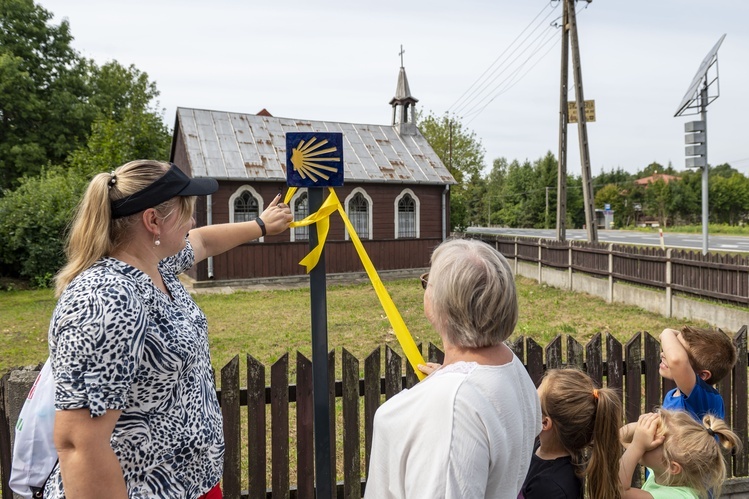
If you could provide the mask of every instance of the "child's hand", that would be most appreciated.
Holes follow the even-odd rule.
[[[648,413],[640,416],[636,425],[633,437],[630,445],[642,450],[643,452],[647,452],[656,448],[662,444],[664,440],[664,436],[656,436],[657,431],[661,421],[660,415],[656,413]]]
[[[427,375],[428,375],[435,371],[441,367],[441,364],[437,363],[428,362],[425,364],[418,364],[418,369],[423,373]]]

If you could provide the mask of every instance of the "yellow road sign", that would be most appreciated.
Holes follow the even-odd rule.
[[[584,100],[585,120],[587,122],[596,122],[595,111],[595,100]],[[568,123],[578,123],[577,106],[575,101],[568,101]]]

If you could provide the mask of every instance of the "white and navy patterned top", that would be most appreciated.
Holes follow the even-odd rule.
[[[88,408],[92,417],[102,416],[109,409],[122,411],[111,438],[111,445],[120,462],[130,498],[197,498],[215,486],[222,476],[224,444],[221,414],[216,394],[208,344],[206,317],[176,277],[194,264],[194,253],[188,241],[185,250],[159,263],[159,270],[172,298],[159,290],[144,272],[113,258],[103,258],[72,281],[59,300],[50,324],[49,344],[56,387],[55,404],[57,410]],[[45,489],[44,498],[64,498],[64,493],[57,465]]]

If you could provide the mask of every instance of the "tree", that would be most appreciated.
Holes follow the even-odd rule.
[[[85,179],[60,168],[53,168],[35,177],[25,177],[21,179],[19,188],[0,199],[0,259],[3,263],[0,272],[5,275],[19,276],[30,280],[34,285],[46,287],[64,262],[63,246],[64,232],[71,219],[76,204],[85,186]]]
[[[47,151],[32,130],[25,132],[29,140],[24,143],[3,140],[9,135],[0,135],[0,151],[21,151],[23,161],[12,163],[13,157],[0,155],[0,166],[3,161],[12,175],[7,176],[17,188],[4,190],[5,197],[0,197],[0,272],[4,275],[27,278],[39,286],[45,286],[63,263],[63,244],[66,227],[89,179],[96,173],[111,170],[129,160],[140,158],[168,159],[171,135],[154,103],[159,93],[146,74],[132,66],[125,68],[114,60],[98,68],[92,61],[78,61],[83,69],[79,83],[87,89],[83,94],[88,96],[84,107],[75,99],[62,98],[63,93],[55,94],[55,112],[45,117],[45,130],[58,130],[69,125],[69,116],[85,117],[88,121],[85,132],[70,130],[67,147]],[[5,53],[0,56],[0,74],[11,66],[20,70],[10,74],[18,82],[23,82],[23,57],[10,57]],[[18,103],[3,101],[2,117],[13,126],[19,128],[6,109],[15,110]],[[27,7],[34,4],[21,1],[1,0],[4,14],[12,3]],[[25,10],[46,21],[48,13],[38,8]],[[0,80],[0,95],[7,95],[12,89]],[[34,25],[38,30],[47,25],[43,23]],[[17,7],[12,14],[21,17]],[[69,151],[61,158],[57,156],[65,150]],[[63,23],[63,33],[67,33],[67,25]],[[35,173],[45,165],[41,174]]]
[[[48,161],[58,165],[77,147],[84,143],[95,115],[95,109],[88,102],[90,92],[85,79],[87,65],[71,47],[72,36],[66,19],[58,25],[49,24],[53,14],[29,0],[0,0],[0,189],[6,189],[18,184],[17,179],[25,174],[36,175]]]
[[[671,214],[673,225],[682,225],[697,224],[701,223],[701,171],[688,170],[680,173],[681,180],[669,183],[672,197],[671,208]]]
[[[673,182],[667,183],[662,179],[658,178],[655,182],[650,183],[645,190],[646,208],[646,213],[657,218],[661,226],[666,227],[670,220],[673,199],[671,185]]]
[[[566,222],[566,227],[570,229],[581,228],[585,225],[586,221],[584,207],[584,200],[582,186],[582,177],[568,174],[567,177],[567,199]]]
[[[671,164],[664,168],[662,165],[656,162],[650,164],[636,175],[637,178],[642,178],[646,177],[651,176],[657,173],[660,174],[666,174],[673,175],[677,173]]]
[[[534,169],[537,174],[537,185],[534,191],[535,208],[540,210],[538,219],[535,224],[536,227],[545,228],[550,228],[555,226],[556,198],[557,174],[558,163],[553,153],[549,150],[546,155],[534,163]]]
[[[484,164],[484,150],[479,140],[472,131],[465,129],[458,118],[447,114],[438,117],[430,112],[426,117],[417,116],[417,124],[420,131],[456,180],[457,184],[452,187],[450,198],[451,209],[450,217],[451,229],[459,230],[467,226],[471,221],[478,222],[478,209],[482,206],[485,189],[479,186],[483,181],[481,174]]]
[[[84,176],[91,176],[102,171],[108,171],[132,159],[145,158],[160,160],[168,160],[171,135],[162,118],[152,102],[159,94],[154,83],[150,82],[146,73],[141,72],[133,66],[125,68],[115,61],[107,64],[94,72],[94,87],[98,89],[94,94],[97,105],[101,111],[99,117],[92,126],[92,132],[85,146],[74,151],[69,158],[69,164]]]
[[[506,179],[508,167],[508,163],[505,157],[494,159],[491,171],[489,173],[486,180],[487,194],[487,203],[488,225],[500,223],[498,213],[502,205],[501,198],[502,193]]]
[[[513,160],[509,165],[501,196],[502,206],[498,216],[501,224],[513,227],[532,227],[536,225],[539,213],[532,208],[533,202],[530,196],[538,188],[536,176],[533,166],[528,160],[521,164],[517,160]]]
[[[728,164],[729,163],[725,163],[709,168],[709,176],[715,176],[715,175],[723,177],[728,178],[735,174],[739,172]]]
[[[620,166],[615,170],[613,169],[609,172],[603,171],[598,175],[593,178],[593,185],[594,189],[601,188],[610,184],[616,184],[623,188],[629,185],[633,179],[633,175],[625,171]]]
[[[620,227],[627,225],[632,218],[632,214],[630,212],[631,208],[625,195],[626,191],[616,184],[609,184],[597,190],[595,196],[595,207],[602,210],[607,204],[614,213],[614,220],[615,226]]]
[[[711,178],[709,186],[709,202],[711,214],[711,218],[718,223],[727,223],[730,225],[735,225],[746,217],[747,211],[749,208],[749,180],[739,172],[735,172],[729,177],[717,175]]]

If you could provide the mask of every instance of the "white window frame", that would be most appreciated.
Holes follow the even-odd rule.
[[[295,203],[303,194],[307,194],[308,202],[308,210],[309,208],[309,194],[308,189],[304,188],[299,188],[292,197],[289,204],[293,215],[294,213],[294,209]],[[295,231],[294,227],[289,230],[290,234],[290,241],[293,242],[296,240]],[[307,226],[308,232],[308,237],[307,242],[309,239],[309,230],[311,226]]]
[[[405,195],[409,194],[414,201],[415,231],[415,237],[416,239],[420,238],[420,200],[411,189],[405,187],[395,199],[394,204],[394,222],[395,234],[394,232],[395,239],[399,239],[399,202]]]
[[[368,239],[370,240],[374,239],[373,228],[373,215],[374,205],[372,199],[362,187],[356,187],[351,192],[344,200],[344,209],[350,221],[349,202],[357,193],[361,193],[367,202],[368,206]],[[347,228],[345,228],[345,240],[349,240],[350,236]]]
[[[229,221],[234,224],[235,200],[245,192],[249,192],[251,196],[255,198],[258,203],[258,217],[264,210],[264,202],[262,197],[251,185],[242,185],[229,197]],[[259,237],[258,242],[264,242],[264,237]]]

